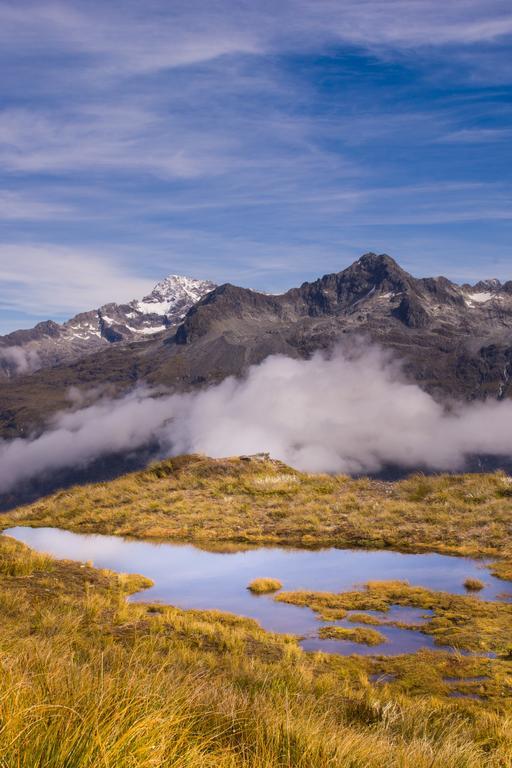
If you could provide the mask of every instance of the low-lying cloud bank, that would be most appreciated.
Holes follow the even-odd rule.
[[[229,378],[206,390],[188,394],[161,395],[142,387],[119,399],[103,398],[94,404],[58,414],[43,434],[34,438],[0,442],[0,491],[6,492],[22,481],[64,468],[81,466],[110,453],[135,450],[153,441],[159,446],[158,456],[198,451],[214,457],[264,451],[301,470],[350,473],[375,472],[391,463],[406,468],[424,467],[435,470],[462,470],[468,456],[478,454],[512,457],[512,401],[453,405],[448,411],[416,385],[407,382],[398,364],[380,348],[368,347],[345,353],[339,351],[330,357],[317,353],[308,361],[273,356],[251,368],[244,379]]]
[[[12,371],[16,373],[24,373],[33,372],[39,369],[40,365],[40,359],[37,351],[28,347],[23,348],[19,346],[10,346],[6,347],[0,347],[0,368],[4,368],[8,373]]]

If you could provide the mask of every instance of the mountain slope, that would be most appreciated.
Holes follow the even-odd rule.
[[[458,286],[443,278],[416,279],[400,268],[390,257],[367,254],[343,272],[326,276],[277,297],[264,296],[229,286],[221,286],[192,308],[177,331],[174,343],[185,346],[194,369],[211,356],[209,349],[215,348],[217,356],[216,363],[231,373],[237,373],[234,356],[243,357],[245,364],[254,363],[273,352],[280,352],[294,356],[307,356],[317,349],[328,349],[352,335],[362,335],[396,351],[403,360],[410,376],[431,393],[471,399],[484,396],[505,397],[510,391],[510,376],[512,372],[512,283],[469,286]]]
[[[439,399],[503,398],[512,395],[512,281],[503,285],[497,281],[459,286],[442,277],[417,279],[406,272],[387,255],[366,254],[344,271],[328,275],[275,297],[227,284],[210,291],[189,309],[182,323],[141,341],[107,345],[100,351],[67,364],[23,376],[0,385],[0,430],[6,438],[25,433],[54,411],[69,404],[65,395],[71,385],[86,389],[106,385],[113,394],[119,394],[141,381],[183,391],[243,373],[248,367],[275,353],[304,358],[319,349],[330,350],[337,344],[361,336],[396,352],[410,378]]]
[[[210,281],[200,280],[175,275],[171,275],[156,285],[149,295],[140,300],[134,300],[126,304],[109,303],[97,309],[79,314],[63,324],[48,321],[40,323],[32,329],[16,331],[0,338],[0,376],[11,378],[18,375],[76,360],[84,356],[104,349],[108,344],[139,340],[165,330],[182,320],[189,308],[215,287]]]

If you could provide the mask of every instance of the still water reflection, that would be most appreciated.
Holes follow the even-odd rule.
[[[246,589],[251,579],[267,576],[279,579],[285,590],[344,591],[360,587],[368,580],[406,580],[411,584],[458,594],[465,594],[463,583],[468,576],[485,581],[485,588],[478,594],[481,599],[494,600],[507,589],[507,583],[493,577],[480,561],[435,554],[404,554],[395,552],[339,549],[305,550],[266,547],[226,553],[205,551],[191,545],[130,540],[112,536],[78,534],[58,529],[15,527],[3,532],[36,549],[58,557],[81,561],[92,561],[95,566],[121,572],[140,573],[154,580],[154,587],[129,598],[139,602],[162,602],[183,608],[216,609],[254,618],[268,631],[301,635],[304,649],[344,654],[393,654],[410,652],[427,647],[435,647],[432,638],[418,631],[391,627],[377,627],[388,638],[385,644],[370,648],[360,644],[335,640],[322,640],[317,637],[318,630],[323,624],[310,609],[275,602],[270,595],[256,596]],[[427,611],[396,606],[380,618],[420,625],[428,615]],[[328,623],[350,627],[359,626],[346,619]]]

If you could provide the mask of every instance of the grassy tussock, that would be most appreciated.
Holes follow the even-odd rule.
[[[382,620],[374,616],[368,614],[362,613],[354,613],[347,617],[347,620],[354,623],[372,625],[377,625],[382,624]]]
[[[320,628],[318,635],[323,639],[343,640],[363,644],[370,646],[376,646],[386,642],[386,637],[380,632],[376,630],[368,628],[345,628],[334,626],[325,626]]]
[[[168,607],[126,604],[125,595],[142,584],[139,578],[122,577],[75,563],[54,561],[51,568],[35,566],[28,548],[4,538],[0,540],[0,561],[6,556],[13,566],[0,573],[0,766],[23,768],[305,768],[508,768],[511,764],[511,707],[504,694],[510,669],[505,662],[448,657],[443,654],[418,654],[411,665],[406,657],[387,661],[302,654],[293,639],[266,634],[252,621],[216,612],[186,612]],[[483,687],[488,700],[477,704],[448,698],[444,675],[486,675]],[[367,675],[384,672],[385,663],[397,678],[397,683],[373,686]]]
[[[252,580],[247,588],[252,592],[256,594],[262,594],[271,593],[277,591],[282,588],[282,582],[274,578],[263,577]]]
[[[0,576],[30,576],[34,571],[45,572],[51,572],[53,568],[53,558],[48,555],[34,551],[22,544],[24,557],[20,557],[19,544],[12,539],[7,538],[2,549],[2,556],[0,560]]]
[[[464,587],[469,591],[477,592],[485,588],[484,582],[477,578],[467,577],[464,582]]]
[[[434,550],[462,555],[488,555],[500,558],[495,568],[496,575],[512,579],[512,484],[505,474],[414,476],[395,483],[300,473],[278,462],[269,461],[213,460],[198,456],[181,456],[109,482],[76,487],[61,492],[5,515],[5,525],[51,525],[76,531],[135,536],[143,538],[192,541],[202,546],[216,546],[235,542],[243,545],[284,544],[307,546],[335,545],[340,546],[400,549],[406,551]]]

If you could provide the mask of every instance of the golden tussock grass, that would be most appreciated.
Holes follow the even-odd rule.
[[[346,628],[334,626],[325,626],[320,628],[318,634],[320,638],[325,639],[343,640],[363,644],[370,646],[376,646],[387,641],[385,636],[380,632],[376,630],[368,628]]]
[[[0,765],[9,768],[303,768],[505,768],[512,764],[511,702],[504,697],[511,669],[503,662],[426,653],[397,659],[340,658],[302,653],[293,639],[266,634],[255,622],[216,612],[181,611],[170,607],[126,603],[126,594],[145,582],[69,562],[45,560],[35,561],[27,547],[8,539],[0,538],[0,561],[5,555],[12,565],[0,574]],[[445,675],[465,676],[483,674],[487,682],[475,684],[486,699],[481,703],[449,699]],[[371,685],[368,674],[381,674],[387,669],[397,676],[396,684]]]
[[[282,583],[278,579],[266,577],[263,577],[252,580],[247,587],[251,592],[258,594],[272,593],[282,588]]]
[[[479,579],[471,577],[465,578],[464,584],[465,588],[469,591],[478,591],[483,590],[485,586],[484,582]]]
[[[126,604],[126,594],[150,585],[143,576],[119,575],[35,553],[3,536],[0,549],[0,768],[351,768],[512,768],[512,651],[510,635],[512,605],[484,602],[471,595],[446,595],[399,582],[374,582],[358,593],[280,593],[275,599],[310,607],[328,621],[344,617],[348,611],[387,610],[394,604],[424,607],[434,614],[422,628],[443,644],[499,654],[497,659],[426,651],[402,657],[341,657],[303,653],[294,638],[267,634],[253,621],[214,611],[184,611],[159,605]],[[5,525],[55,526],[76,531],[195,542],[199,546],[224,550],[266,544],[367,547],[493,556],[493,573],[512,580],[511,480],[505,474],[416,476],[394,483],[299,473],[278,462],[184,456],[172,459],[113,481],[65,490],[3,516]],[[481,697],[480,701],[448,698],[459,691]],[[383,684],[372,684],[371,675],[379,676]]]

